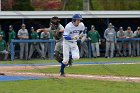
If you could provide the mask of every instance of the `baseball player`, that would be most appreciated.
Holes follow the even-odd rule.
[[[140,41],[138,40],[134,42],[137,44],[135,44],[135,48],[134,53],[137,52],[137,56],[140,56]],[[136,38],[140,38],[140,26],[139,28],[138,26],[136,31],[134,31],[133,37]]]
[[[8,50],[10,50],[10,44],[11,40],[16,38],[16,34],[14,30],[13,31],[13,26],[11,25],[9,25],[9,31],[8,44]]]
[[[4,54],[4,60],[7,60],[8,56],[8,51],[6,49],[6,43],[4,39],[3,41],[3,37],[4,36],[0,35],[0,53],[3,54]]]
[[[53,38],[56,42],[54,52],[54,56],[56,60],[60,63],[61,63],[60,73],[61,72],[63,72],[63,67],[62,63],[63,59],[63,44],[62,46],[63,37],[64,27],[58,22],[60,21],[58,17],[55,16],[51,18],[50,25],[50,32],[53,37]],[[68,65],[71,66],[72,64],[72,59],[70,58],[68,62]]]
[[[100,56],[99,44],[101,43],[101,40],[99,32],[96,30],[95,31],[95,27],[93,24],[91,27],[91,31],[88,32],[88,36],[90,41],[91,39],[91,43],[93,55],[94,59],[95,58]]]
[[[88,57],[88,50],[87,41],[86,43],[87,39],[87,37],[84,42],[80,42],[80,57]],[[85,32],[87,32],[87,27],[85,27]],[[86,33],[86,35],[87,35],[87,34]],[[81,38],[82,38],[82,37],[81,36]]]
[[[69,58],[70,53],[69,55],[70,51],[71,53],[72,56],[71,56],[73,60],[76,60],[80,58],[79,53],[79,49],[77,45],[77,39],[78,41],[79,37],[83,36],[84,37],[80,40],[83,42],[86,37],[84,36],[86,36],[85,33],[85,27],[83,23],[81,22],[82,18],[83,17],[79,14],[74,14],[72,18],[72,22],[68,23],[65,28],[63,35],[63,39],[64,37],[63,42],[63,60],[61,65],[60,76],[65,76],[64,69],[67,64],[68,64]]]
[[[110,58],[114,57],[114,53],[116,40],[116,33],[111,22],[110,24],[109,22],[108,27],[107,29],[106,29],[104,33],[104,37],[106,40],[106,50],[105,57],[108,58],[112,57]],[[109,51],[110,49],[111,53],[109,55]]]
[[[34,51],[37,50],[37,51],[42,58],[42,54],[41,51],[39,47],[39,44],[35,42],[33,42],[32,44],[31,42],[30,48],[29,55],[28,59],[31,59],[31,57]],[[31,39],[39,39],[39,35],[38,34],[34,29],[34,27],[31,27]]]
[[[117,49],[118,54],[117,52],[118,56],[123,56],[124,53],[125,55],[124,46],[124,42],[122,41],[117,41],[116,47]],[[125,38],[125,34],[123,30],[123,27],[120,27],[118,32],[117,33],[117,38]],[[122,48],[123,50],[123,55],[121,52]]]
[[[125,32],[125,37],[128,38],[133,38],[133,30],[132,32],[131,27],[127,27],[127,30]],[[132,49],[131,51],[132,47],[132,41],[130,39],[128,42],[127,40],[125,44],[128,45],[128,49],[129,53],[128,52],[129,56],[132,56]],[[124,49],[124,50],[126,54],[126,46]]]
[[[21,28],[18,32],[18,37],[20,40],[24,40],[29,38],[28,30],[26,29],[26,25],[24,24],[22,24]],[[24,49],[26,54],[25,55],[25,59],[28,60],[28,43],[20,43],[20,59],[23,59],[24,51]]]
[[[41,43],[40,43],[42,51],[42,59],[46,59],[46,52],[48,55],[50,51],[49,50],[49,43],[45,42]],[[41,32],[40,38],[44,40],[49,40],[50,38],[50,33],[48,28],[44,28],[43,31],[44,32]],[[48,56],[49,58],[49,55]]]
[[[1,24],[0,27],[0,35],[2,35],[3,39],[5,38],[5,34],[3,30],[1,28]]]

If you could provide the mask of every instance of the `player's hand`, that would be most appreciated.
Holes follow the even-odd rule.
[[[71,39],[76,40],[80,39],[79,38],[79,36],[75,36]]]
[[[92,40],[90,39],[92,38],[88,37],[89,40]]]

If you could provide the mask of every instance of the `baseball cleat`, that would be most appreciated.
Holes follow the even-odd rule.
[[[64,73],[60,73],[60,74],[61,77],[65,77],[65,74]]]

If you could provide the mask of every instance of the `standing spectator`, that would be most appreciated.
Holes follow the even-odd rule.
[[[42,58],[42,54],[41,51],[39,47],[39,43],[33,42],[33,44],[32,42],[30,46],[29,59],[31,59],[31,57],[34,51],[37,50],[37,51]],[[38,34],[34,29],[34,27],[31,27],[31,39],[35,40],[33,39],[39,39],[39,35]]]
[[[27,25],[23,24],[22,23],[21,28],[18,32],[18,37],[20,40],[24,40],[29,39],[28,29],[27,31],[26,26]],[[20,43],[20,59],[23,59],[24,52],[25,53],[25,59],[28,60],[28,43]],[[24,50],[25,50],[26,51],[24,51]]]
[[[104,37],[106,40],[106,50],[105,57],[107,58],[112,57],[110,58],[114,57],[114,53],[116,40],[116,33],[114,29],[113,27],[112,29],[112,23],[109,23],[108,27],[105,31],[104,33]],[[111,52],[110,54],[108,53]]]
[[[125,55],[124,48],[124,41],[117,41],[116,48],[117,46],[117,55],[119,56],[123,56],[124,53]],[[123,27],[120,27],[118,32],[117,33],[117,38],[123,39],[124,37],[125,39],[125,34],[123,30]],[[123,49],[123,55],[121,52]]]
[[[126,46],[128,46],[128,48],[129,54],[128,52],[129,56],[132,56],[132,49],[131,51],[132,47],[132,42],[133,41],[130,40],[126,41],[125,45],[126,44],[124,51],[125,49],[125,54],[126,52]],[[125,32],[125,37],[128,38],[132,38],[133,36],[133,30],[132,32],[131,27],[127,27],[127,30]]]
[[[82,56],[87,57],[88,57],[88,51],[87,40],[87,36],[85,40],[86,41],[80,42],[80,57],[84,57]],[[87,32],[87,27],[85,27],[85,32]],[[84,37],[79,37],[82,38]]]
[[[140,56],[140,40],[138,40],[136,41],[136,45],[135,50],[136,48],[135,52],[137,52],[137,56]],[[137,27],[137,30],[134,32],[133,37],[136,38],[140,38],[140,27]]]
[[[88,37],[90,41],[91,39],[91,43],[93,55],[94,59],[95,58],[99,56],[100,56],[99,44],[101,44],[101,40],[100,35],[96,29],[95,31],[95,26],[93,25],[92,24],[91,29],[88,33]]]
[[[0,26],[0,35],[2,35],[3,39],[5,38],[5,34],[1,27],[1,24]]]
[[[11,40],[16,38],[16,34],[14,30],[13,31],[13,26],[11,25],[9,25],[9,31],[8,44],[8,49],[9,51],[10,47]]]
[[[44,43],[40,43],[41,47],[41,52],[42,50],[41,55],[42,53],[42,59],[46,59],[46,52],[47,54],[48,58],[50,53],[49,48],[49,43],[47,42],[42,42]],[[49,40],[50,39],[50,35],[49,30],[48,28],[43,28],[45,29],[40,29],[44,32],[41,32],[41,34],[40,38],[42,39]],[[38,30],[38,32],[39,32],[39,31]]]
[[[0,36],[0,54],[4,54],[4,60],[6,61],[8,57],[8,51],[6,49],[6,44],[5,40],[1,39],[4,37],[1,35]]]

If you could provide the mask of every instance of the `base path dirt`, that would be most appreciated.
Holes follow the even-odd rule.
[[[0,73],[4,73],[6,75],[11,76],[15,76],[13,75],[18,76],[36,76],[48,78],[72,78],[87,79],[92,79],[99,80],[114,81],[121,81],[132,82],[136,82],[140,83],[140,77],[133,77],[117,76],[111,76],[103,75],[105,76],[99,75],[82,75],[70,74],[66,74],[66,77],[60,77],[59,74],[47,73],[40,73],[24,72],[15,72],[18,70],[26,70],[37,69],[50,68],[55,67],[53,66],[0,66]],[[55,65],[55,66],[59,66],[60,65]],[[77,64],[76,66],[78,66]]]
[[[140,83],[140,77],[131,77],[117,76],[109,76],[105,75],[107,76],[95,75],[82,75],[70,74],[66,74],[66,76],[64,77],[59,76],[59,74],[55,74],[43,73],[39,73],[25,72],[17,72],[13,71],[9,72],[10,71],[6,71],[2,73],[6,74],[4,75],[12,76],[10,75],[15,76],[34,76],[48,78],[75,78],[79,79],[77,78],[82,79],[91,79],[98,80],[113,81],[120,81],[131,82],[135,82]]]

